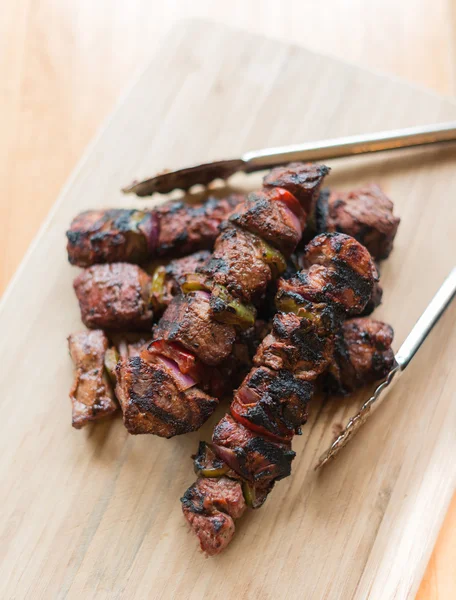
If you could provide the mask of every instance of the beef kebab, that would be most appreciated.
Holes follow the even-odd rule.
[[[231,214],[216,242],[211,258],[193,274],[187,276],[182,286],[184,294],[173,299],[154,329],[152,344],[137,357],[119,362],[117,369],[116,393],[121,405],[125,425],[130,433],[139,434],[150,433],[164,437],[170,437],[198,429],[207,419],[218,404],[218,399],[208,394],[209,382],[217,378],[217,368],[230,354],[239,330],[250,328],[255,322],[257,306],[262,302],[269,284],[285,270],[287,260],[299,242],[309,214],[315,209],[321,184],[329,169],[325,166],[313,164],[294,164],[289,167],[273,169],[265,178],[263,189],[248,195]]]
[[[234,395],[230,410],[215,427],[210,445],[202,444],[194,465],[199,478],[186,492],[181,500],[184,516],[199,539],[202,550],[209,555],[218,554],[230,543],[235,531],[235,520],[241,517],[247,506],[258,508],[263,504],[276,482],[290,475],[295,454],[291,448],[292,439],[307,419],[308,403],[313,394],[316,380],[329,366],[333,358],[336,338],[345,317],[362,312],[371,295],[377,272],[368,250],[351,237],[337,232],[318,235],[306,247],[303,259],[306,267],[290,280],[279,280],[276,301],[278,312],[274,318],[272,330],[261,343],[254,359],[254,366]],[[344,371],[349,364],[364,377],[379,375],[381,362],[385,373],[394,359],[389,347],[391,336],[381,334],[383,323],[366,327],[365,322],[357,322],[357,332],[368,336],[361,336],[363,351],[344,352],[349,362],[340,361],[339,376],[341,381],[349,380]],[[347,349],[353,342],[353,337],[347,336]],[[351,380],[355,385],[357,380],[352,372]]]
[[[67,233],[67,247],[69,263],[84,268],[99,263],[108,263],[125,262],[141,264],[155,258],[184,256],[199,250],[210,249],[219,233],[218,228],[221,222],[228,217],[238,203],[243,199],[243,195],[233,194],[221,199],[211,197],[202,204],[192,205],[180,201],[168,202],[152,210],[121,209],[91,210],[81,213],[73,220]]]
[[[128,262],[140,264],[153,258],[182,256],[203,249],[211,249],[219,233],[219,226],[245,197],[240,194],[233,194],[221,199],[211,197],[202,204],[192,205],[181,202],[168,202],[153,210],[120,209],[92,210],[81,213],[73,220],[67,233],[68,242],[67,246],[69,262],[75,266],[86,267],[99,263]],[[349,192],[322,190],[316,202],[312,204],[308,216],[307,237],[327,231],[338,231],[352,236],[366,246],[376,260],[388,258],[400,219],[393,215],[393,204],[377,184],[372,184]],[[286,173],[286,168],[274,170],[275,185],[280,185],[280,173]],[[287,168],[295,168],[297,164],[292,164]]]

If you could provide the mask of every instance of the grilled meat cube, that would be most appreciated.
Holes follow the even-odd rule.
[[[255,434],[246,427],[235,420],[228,414],[215,427],[212,439],[214,451],[226,464],[243,478],[254,483],[258,480],[274,482],[288,476],[291,471],[291,463],[295,455],[288,443],[275,442],[259,434]]]
[[[231,407],[231,413],[236,420],[251,430],[257,433],[277,439],[277,441],[290,440],[293,436],[307,420],[307,404],[312,394],[313,388],[312,384],[300,381],[294,377],[292,373],[286,370],[276,372],[264,367],[260,367],[251,371],[235,394]]]
[[[136,263],[144,261],[155,251],[158,235],[158,216],[152,211],[148,211],[118,209],[96,210],[86,211],[80,214],[73,220],[67,233],[67,246],[69,263],[82,267],[87,267],[96,263],[109,263],[126,261]]]
[[[153,433],[158,436],[168,438],[198,429],[212,413],[218,404],[218,400],[211,397],[195,387],[183,388],[181,377],[176,365],[174,370],[165,367],[166,363],[163,359],[153,363],[147,362],[151,358],[149,354],[146,361],[142,352],[141,356],[122,360],[117,366],[117,378],[116,395],[121,405],[125,427],[132,434]]]
[[[360,315],[363,316],[368,316],[382,303],[383,289],[379,282],[380,281],[374,281],[371,297]],[[285,279],[291,279],[295,274],[296,270],[303,267],[303,252],[298,252],[293,255],[293,264],[287,272],[281,276]],[[299,297],[292,294],[287,297],[289,301],[299,304]],[[286,294],[283,298],[283,301],[286,305]],[[377,272],[378,268],[376,264]]]
[[[200,478],[189,488],[181,499],[183,513],[187,521],[199,539],[201,548],[205,553],[211,556],[218,554],[226,547],[233,537],[235,529],[234,520],[240,518],[245,510],[246,506],[240,482],[224,477],[214,479],[208,478]]]
[[[130,433],[150,433],[165,437],[170,437],[198,429],[214,410],[218,401],[201,391],[202,388],[219,397],[230,394],[251,367],[251,359],[254,353],[255,339],[264,328],[264,324],[255,331],[243,332],[234,344],[232,354],[216,368],[203,365],[189,353],[175,343],[156,339],[139,353],[139,363],[128,360],[129,356],[121,351],[121,355],[124,359],[119,365],[117,372],[122,378],[116,390],[123,407],[126,407],[124,420]],[[174,421],[170,418],[166,421],[161,409],[175,417]],[[150,404],[150,411],[137,409]],[[173,368],[165,368],[171,361]],[[164,385],[158,385],[162,380]],[[195,386],[196,381],[200,387]]]
[[[374,282],[378,279],[377,271],[367,250],[351,237],[344,234],[329,233],[316,236],[306,247],[303,257],[303,262],[308,268],[298,273],[295,277],[288,280],[280,280],[278,287],[278,297],[287,296],[298,300],[299,296],[308,301],[315,302],[331,302],[342,310],[349,310],[351,314],[356,314],[362,311],[372,296]]]
[[[334,191],[329,194],[322,194],[319,200],[320,208],[319,207],[320,219],[319,223],[320,231],[336,232],[342,232],[352,236],[365,246],[374,258],[378,260],[387,258],[392,250],[394,240],[400,221],[393,213],[394,205],[378,185],[373,184],[348,192],[342,192]]]
[[[277,371],[283,369],[291,369],[297,378],[308,381],[313,379],[324,371],[332,359],[334,348],[334,334],[322,329],[315,322],[321,318],[316,310],[314,314],[308,312],[308,317],[299,317],[292,313],[277,313],[273,319],[273,327],[271,333],[263,339],[254,358],[255,365],[268,367]],[[328,312],[332,309],[325,307],[324,311]],[[329,318],[329,322],[333,323],[333,319]]]
[[[243,200],[244,196],[237,194],[233,194],[225,198],[219,199],[212,197],[202,204],[192,206],[183,202],[170,202],[158,207],[156,211],[159,216],[160,226],[157,251],[157,256],[181,256],[199,250],[211,248],[219,233],[219,226],[229,215],[238,204]]]
[[[212,319],[210,313],[210,298],[207,292],[198,291],[175,297],[154,329],[154,340],[164,340],[178,343],[191,352],[206,365],[217,365],[230,355],[236,336],[233,326],[217,322]]]
[[[211,255],[207,249],[193,253],[188,256],[172,260],[165,266],[160,266],[156,268],[152,276],[151,293],[151,300],[155,313],[160,312],[166,308],[170,303],[173,297],[181,293],[180,285],[186,274],[195,273],[200,266],[204,265]]]
[[[151,328],[153,317],[153,313],[150,304],[150,276],[137,266],[127,263],[112,263],[114,264],[94,265],[86,269],[79,274],[74,281],[74,288],[79,302],[82,320],[88,328],[101,328],[110,330],[135,329],[146,330]]]
[[[288,256],[294,249],[302,237],[302,228],[298,219],[290,209],[281,201],[274,200],[274,189],[270,191],[260,191],[249,194],[246,200],[237,206],[229,219],[234,224],[258,236]]]
[[[228,227],[217,239],[212,256],[203,267],[198,268],[199,272],[211,278],[214,283],[222,285],[233,295],[247,302],[258,302],[264,295],[268,284],[272,277],[271,270],[263,259],[261,246],[257,237],[233,227]]]
[[[288,191],[296,197],[308,216],[314,214],[315,206],[323,179],[329,173],[330,169],[324,165],[313,163],[291,163],[285,166],[272,169],[263,179],[263,184],[265,188],[277,187],[282,188]]]
[[[395,364],[394,352],[391,347],[394,333],[390,325],[370,318],[354,318],[344,322],[336,339],[335,351],[333,361],[326,377],[326,383],[329,390],[336,393],[347,394],[368,383],[384,378]]]
[[[75,377],[70,393],[72,404],[72,424],[74,428],[80,429],[90,422],[102,419],[114,413],[118,409],[107,373],[104,368],[105,353],[108,349],[108,340],[103,331],[96,330],[94,331],[84,331],[70,335],[68,339],[70,354],[75,366]]]

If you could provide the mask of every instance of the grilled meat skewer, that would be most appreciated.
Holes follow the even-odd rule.
[[[324,166],[309,164],[295,164],[287,169],[280,168],[270,173],[262,190],[251,194],[237,206],[216,241],[213,254],[194,276],[189,276],[182,287],[185,295],[173,299],[154,330],[154,340],[138,359],[123,361],[118,365],[118,382],[115,394],[120,398],[126,427],[132,433],[149,433],[169,437],[199,428],[208,417],[208,406],[216,407],[217,401],[201,395],[209,369],[220,365],[230,354],[239,329],[246,329],[254,325],[256,314],[255,307],[262,301],[269,283],[286,269],[286,260],[299,242],[308,214],[314,205],[323,179],[329,170]],[[181,419],[188,410],[187,395],[197,396],[187,423]],[[280,187],[273,187],[276,180],[280,182]]]
[[[153,257],[181,256],[202,249],[211,249],[218,234],[218,227],[244,198],[241,194],[233,194],[225,198],[217,199],[212,197],[200,205],[189,205],[182,202],[169,202],[153,210],[117,209],[85,211],[73,220],[67,233],[68,243],[67,247],[69,262],[83,268],[99,263],[124,262],[143,263]],[[346,193],[324,189],[313,201],[308,211],[308,233],[312,235],[328,231],[337,231],[351,235],[366,247],[377,261],[389,255],[399,222],[398,218],[393,215],[393,205],[378,185],[372,184]],[[295,195],[300,184],[297,180],[293,186],[287,172],[296,170],[296,163],[286,167],[274,169],[265,179],[265,187],[280,187],[280,182],[288,177],[288,190]]]
[[[208,452],[198,458],[196,466],[200,477],[187,491],[181,500],[184,516],[198,537],[203,551],[210,555],[219,554],[234,536],[234,520],[243,514],[246,505],[256,508],[262,505],[276,482],[290,474],[292,461],[295,455],[291,448],[291,440],[307,420],[307,405],[313,393],[315,379],[328,367],[333,358],[336,336],[346,315],[362,311],[370,298],[377,275],[375,266],[367,250],[352,238],[343,234],[320,234],[307,245],[304,255],[305,269],[289,280],[279,280],[276,302],[279,313],[274,317],[272,331],[261,343],[254,358],[255,366],[235,393],[230,412],[216,425]],[[215,477],[218,481],[207,485],[206,477]]]
[[[225,198],[219,199],[212,197],[200,205],[192,205],[181,202],[169,202],[152,210],[121,209],[93,210],[81,213],[73,220],[67,233],[67,247],[69,263],[85,268],[98,263],[114,263],[119,262],[144,263],[153,258],[170,257],[178,257],[200,250],[211,248],[219,232],[218,228],[221,223],[243,199],[243,195],[233,194]]]

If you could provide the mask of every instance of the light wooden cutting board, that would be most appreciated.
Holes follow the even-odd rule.
[[[430,93],[297,48],[203,22],[184,22],[169,35],[166,45],[122,101],[68,184],[0,305],[1,491],[0,598],[200,598],[401,599],[413,598],[455,486],[456,414],[456,306],[449,310],[382,408],[335,463],[318,475],[311,470],[316,458],[360,400],[314,403],[310,421],[293,446],[297,452],[292,477],[279,483],[262,509],[246,515],[239,523],[236,539],[223,556],[205,559],[181,517],[179,498],[194,478],[190,458],[199,438],[208,438],[218,415],[200,432],[171,440],[129,436],[118,419],[78,431],[71,429],[68,391],[73,373],[66,347],[66,335],[81,327],[71,284],[76,271],[66,263],[64,232],[73,215],[85,208],[145,204],[120,195],[120,186],[155,171],[233,155],[248,149],[456,118],[456,105]],[[330,185],[348,188],[373,180],[381,183],[394,200],[402,221],[393,254],[383,267],[384,303],[376,314],[394,324],[397,348],[456,260],[456,146],[334,162]],[[239,177],[237,183],[251,188],[258,180]],[[33,190],[27,190],[27,202],[33,202]]]

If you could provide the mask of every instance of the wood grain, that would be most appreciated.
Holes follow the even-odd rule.
[[[293,477],[280,485],[264,508],[242,521],[235,544],[217,561],[204,560],[181,519],[177,499],[192,479],[189,457],[199,436],[208,436],[209,430],[170,441],[128,436],[118,420],[80,433],[70,430],[67,391],[72,369],[64,348],[66,333],[80,326],[71,284],[73,273],[61,251],[64,229],[74,212],[85,207],[126,204],[117,189],[133,176],[143,176],[166,164],[171,167],[253,147],[456,117],[456,106],[439,98],[296,49],[196,23],[173,32],[160,56],[145,73],[66,188],[42,235],[0,308],[3,335],[0,348],[3,428],[0,472],[8,497],[3,501],[0,597],[169,597],[213,597],[366,598],[413,597],[454,486],[454,445],[455,407],[451,400],[455,374],[451,369],[456,341],[448,326],[456,317],[453,309],[417,357],[401,387],[340,461],[317,478],[309,468],[331,434],[331,424],[343,420],[354,406],[315,404],[307,434],[295,445],[299,456]],[[427,150],[401,155],[335,163],[332,184],[346,187],[374,179],[381,181],[394,198],[403,219],[396,251],[382,273],[388,297],[379,314],[394,323],[399,344],[453,263],[455,219],[451,191],[456,185],[452,150]],[[296,93],[299,79],[316,82],[311,93]]]

